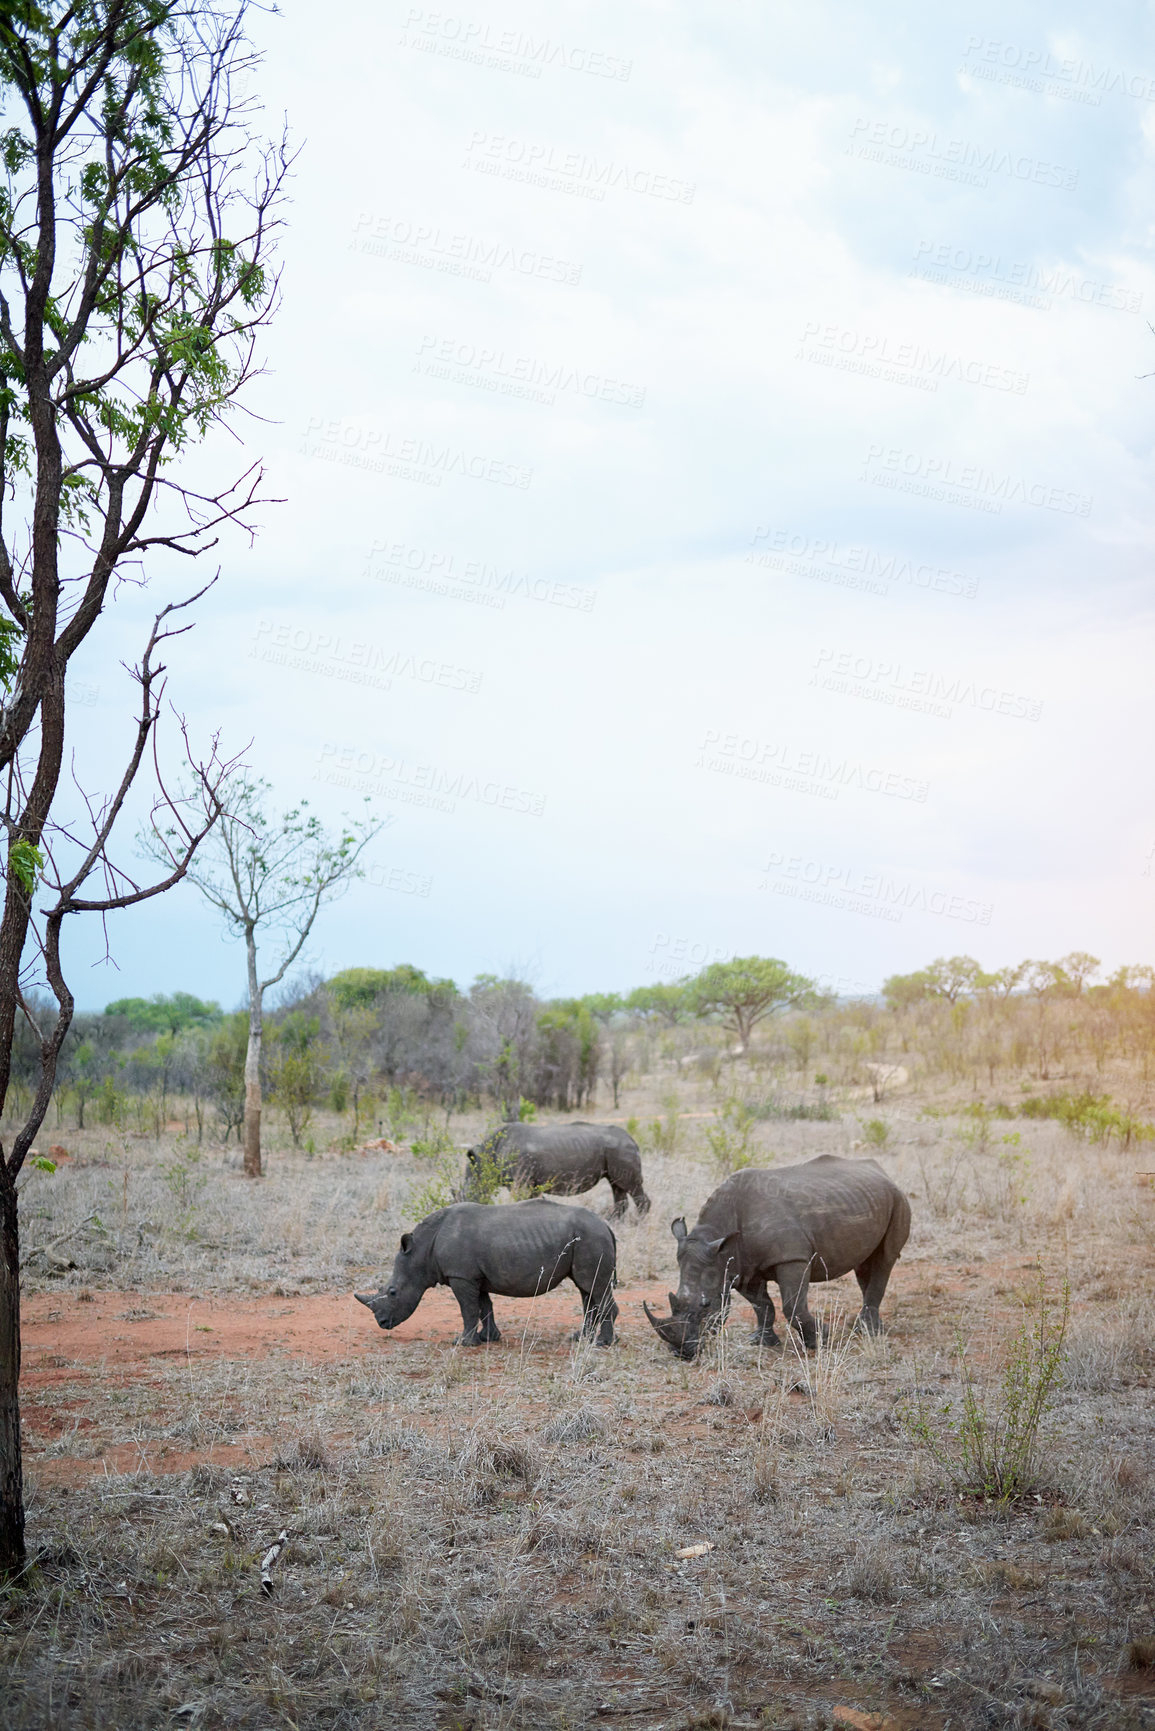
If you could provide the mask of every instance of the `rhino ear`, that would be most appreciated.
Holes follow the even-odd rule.
[[[705,1248],[710,1255],[718,1255],[724,1246],[736,1240],[738,1236],[737,1232],[732,1232],[707,1243]]]
[[[684,1217],[677,1217],[671,1224],[671,1231],[676,1240],[680,1243],[687,1237],[687,1231]]]
[[[400,1242],[400,1248],[403,1253],[408,1253],[412,1245],[413,1240],[411,1233],[406,1232],[402,1234]]]

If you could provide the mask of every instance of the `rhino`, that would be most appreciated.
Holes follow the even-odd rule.
[[[810,1282],[836,1279],[853,1270],[863,1293],[859,1324],[871,1334],[881,1331],[879,1308],[892,1269],[910,1233],[910,1202],[874,1160],[822,1155],[802,1164],[774,1170],[747,1167],[733,1174],[709,1196],[692,1231],[681,1217],[670,1226],[678,1245],[679,1290],[669,1295],[671,1316],[659,1319],[645,1304],[646,1315],[659,1335],[681,1358],[693,1359],[707,1333],[721,1324],[733,1289],[749,1302],[757,1315],[756,1344],[776,1345],[775,1310],[766,1282],[777,1282],[786,1321],[795,1327],[808,1348],[817,1345],[817,1327],[807,1305]]]
[[[471,1346],[501,1341],[490,1296],[534,1297],[571,1278],[582,1296],[584,1319],[578,1338],[595,1336],[599,1347],[612,1344],[618,1308],[612,1296],[616,1270],[616,1240],[606,1220],[581,1207],[534,1199],[502,1206],[460,1202],[438,1210],[403,1235],[388,1286],[374,1294],[353,1295],[371,1310],[381,1329],[392,1329],[412,1314],[426,1290],[437,1285],[450,1285],[460,1307],[463,1325],[462,1344]]]
[[[609,1218],[623,1219],[632,1196],[639,1217],[647,1213],[652,1203],[643,1189],[641,1159],[637,1143],[622,1127],[577,1121],[568,1124],[545,1125],[517,1122],[503,1124],[468,1150],[462,1195],[467,1199],[478,1194],[481,1173],[492,1162],[500,1182],[569,1195],[581,1194],[593,1188],[604,1176],[609,1182],[615,1199]]]

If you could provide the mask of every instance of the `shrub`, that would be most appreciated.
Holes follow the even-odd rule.
[[[945,1470],[959,1492],[1005,1504],[1029,1492],[1037,1479],[1040,1429],[1061,1385],[1070,1300],[1068,1283],[1064,1279],[1057,1309],[1048,1297],[1044,1272],[1040,1263],[1035,1287],[1024,1307],[1024,1315],[1009,1348],[997,1399],[990,1403],[975,1384],[961,1336],[957,1341],[957,1353],[964,1386],[960,1411],[947,1400],[932,1419],[918,1396],[913,1404],[901,1404],[897,1413],[909,1435]]]
[[[1114,1106],[1108,1096],[1085,1091],[1076,1095],[1059,1093],[1043,1097],[1027,1096],[1019,1106],[1020,1115],[1028,1118],[1057,1120],[1094,1143],[1106,1143],[1116,1134],[1126,1149],[1134,1141],[1143,1141],[1155,1137],[1155,1125],[1136,1118],[1129,1111]]]
[[[764,1100],[748,1102],[746,1109],[753,1118],[761,1120],[800,1121],[837,1121],[840,1115],[836,1108],[825,1099],[815,1103],[802,1102],[784,1103],[771,1096]]]
[[[872,1118],[862,1123],[863,1139],[868,1145],[881,1150],[885,1148],[890,1136],[890,1128],[886,1121],[879,1118]]]
[[[719,1121],[706,1130],[706,1140],[719,1172],[726,1176],[753,1163],[754,1157],[750,1150],[750,1141],[755,1120],[749,1109],[738,1100],[731,1098],[724,1103]]]

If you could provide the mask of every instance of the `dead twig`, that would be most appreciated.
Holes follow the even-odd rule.
[[[45,1246],[33,1246],[21,1260],[20,1265],[22,1271],[36,1256],[48,1256],[61,1244],[81,1230],[85,1226],[97,1218],[97,1214],[93,1212]]]
[[[263,1557],[261,1565],[261,1591],[266,1596],[271,1596],[273,1592],[272,1570],[288,1543],[287,1529],[283,1529]]]

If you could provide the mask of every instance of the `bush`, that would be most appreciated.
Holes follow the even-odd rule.
[[[1040,1263],[1035,1288],[1025,1306],[1023,1320],[1012,1338],[997,1399],[990,1403],[974,1382],[961,1336],[957,1342],[957,1353],[964,1386],[960,1411],[947,1400],[932,1418],[920,1399],[898,1407],[898,1415],[912,1440],[927,1450],[952,1481],[958,1492],[1005,1504],[1028,1493],[1037,1481],[1039,1438],[1042,1425],[1061,1385],[1070,1302],[1069,1285],[1063,1280],[1057,1312],[1048,1298],[1043,1268]]]
[[[840,1115],[837,1109],[826,1099],[815,1103],[801,1102],[785,1103],[773,1097],[764,1100],[749,1102],[746,1109],[754,1119],[788,1121],[837,1121]]]
[[[753,1116],[747,1107],[738,1100],[731,1098],[723,1105],[720,1120],[706,1130],[706,1140],[719,1172],[724,1177],[753,1163],[754,1157],[750,1150],[750,1143],[754,1122]]]
[[[888,1142],[890,1134],[890,1128],[886,1121],[879,1118],[873,1118],[862,1123],[863,1138],[867,1145],[883,1150]]]
[[[1114,1106],[1108,1096],[1085,1091],[1077,1095],[1059,1093],[1044,1097],[1026,1096],[1019,1108],[1020,1115],[1028,1118],[1057,1120],[1094,1143],[1108,1143],[1113,1135],[1117,1135],[1125,1148],[1133,1141],[1143,1141],[1155,1137],[1155,1126],[1134,1117],[1127,1111]]]
[[[416,1158],[426,1160],[435,1160],[443,1156],[456,1152],[456,1144],[446,1129],[432,1129],[423,1137],[414,1138],[410,1145],[411,1152]]]

